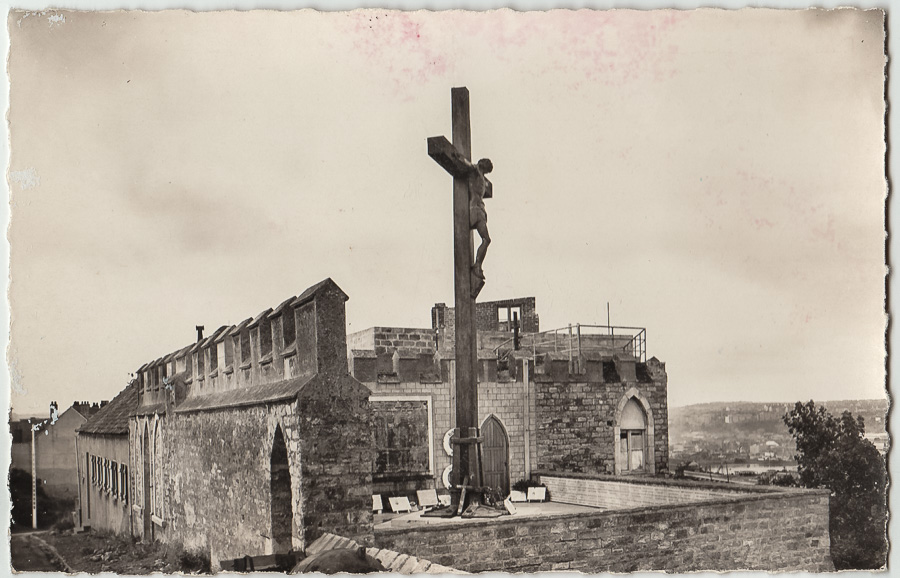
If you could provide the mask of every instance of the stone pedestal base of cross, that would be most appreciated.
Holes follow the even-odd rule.
[[[480,437],[478,429],[477,366],[477,347],[475,299],[485,281],[473,269],[473,234],[470,215],[471,139],[469,116],[469,95],[466,87],[451,89],[452,109],[452,144],[443,136],[428,138],[428,154],[453,177],[454,285],[455,303],[456,417],[455,432],[451,441],[454,445],[451,481],[455,511],[460,514],[466,506],[466,494],[480,501],[479,490],[483,484],[481,465]],[[493,195],[490,182],[485,179],[482,198],[489,198]]]

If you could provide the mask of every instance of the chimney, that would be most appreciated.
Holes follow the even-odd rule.
[[[202,341],[203,339],[203,331],[205,327],[202,325],[198,325],[195,327],[197,331],[197,341],[198,343]]]

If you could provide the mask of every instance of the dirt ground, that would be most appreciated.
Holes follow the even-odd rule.
[[[64,569],[42,549],[33,535],[20,533],[12,536],[10,543],[11,565],[14,570],[20,572],[57,572]]]
[[[196,573],[204,570],[203,562],[183,553],[179,550],[159,543],[144,544],[110,534],[98,532],[89,532],[77,534],[68,531],[60,533],[49,533],[42,536],[45,541],[53,546],[74,572],[85,572],[89,573],[108,572],[119,574],[139,575],[155,573],[173,573],[177,572]]]

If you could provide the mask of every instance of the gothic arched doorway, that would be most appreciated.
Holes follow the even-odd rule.
[[[619,439],[618,456],[622,472],[647,472],[647,415],[636,398],[632,397],[627,401],[622,410],[619,422]]]
[[[271,528],[272,548],[273,553],[284,553],[292,550],[292,521],[293,513],[292,506],[291,481],[286,444],[280,425],[276,429],[274,436],[270,461]]]
[[[508,495],[510,487],[509,480],[509,443],[507,434],[499,420],[493,415],[487,418],[482,426],[482,435],[483,439],[482,446],[484,485],[500,490],[504,497]]]

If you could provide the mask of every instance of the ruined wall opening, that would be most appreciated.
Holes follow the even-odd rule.
[[[276,428],[274,436],[270,461],[271,531],[272,547],[273,553],[282,553],[290,551],[292,547],[292,521],[293,513],[292,506],[291,479],[288,460],[288,453],[282,429],[279,424]]]

